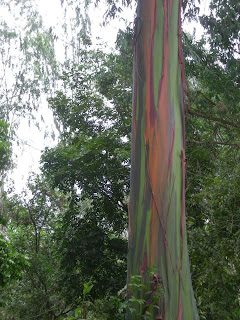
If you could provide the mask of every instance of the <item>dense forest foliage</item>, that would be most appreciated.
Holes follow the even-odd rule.
[[[57,63],[53,43],[59,39],[54,30],[45,28],[40,16],[30,1],[0,1],[1,6],[16,16],[16,30],[3,19],[0,23],[1,58],[0,121],[1,232],[0,237],[0,318],[5,320],[52,319],[64,320],[85,319],[100,320],[125,319],[126,310],[130,308],[126,300],[128,204],[129,200],[130,176],[132,81],[134,38],[133,24],[118,32],[115,50],[109,54],[101,47],[92,46],[91,37],[85,32],[88,28],[87,9],[80,14],[81,8],[73,1],[72,6],[76,13],[75,29],[77,41],[71,40],[72,49],[64,64]],[[182,36],[186,78],[186,156],[187,160],[186,199],[188,242],[193,288],[201,320],[240,320],[240,151],[239,30],[240,22],[239,18],[240,4],[234,0],[223,1],[211,0],[208,14],[201,14],[198,2],[183,3],[183,18],[186,24],[189,19],[197,19],[204,29],[204,33],[198,41],[194,35],[185,31]],[[41,174],[31,174],[25,193],[17,194],[7,180],[7,175],[14,164],[12,144],[16,139],[17,126],[23,117],[29,117],[34,122],[34,110],[38,110],[42,94],[46,95],[59,132],[59,140],[54,148],[45,148],[41,158]],[[106,17],[116,19],[121,14],[122,6],[129,5],[129,1],[108,1]],[[141,286],[137,277],[131,280],[130,286]],[[131,311],[134,319],[145,319]],[[19,51],[19,58],[15,54],[13,48]]]

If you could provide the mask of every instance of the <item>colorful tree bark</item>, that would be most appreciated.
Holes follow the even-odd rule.
[[[192,287],[188,257],[185,217],[185,169],[186,161],[185,157],[184,114],[184,71],[181,42],[180,0],[139,0],[138,5],[135,29],[135,52],[132,145],[131,191],[129,213],[129,242],[128,275],[129,283],[133,276],[141,275],[142,286],[129,286],[129,298],[134,297],[133,301],[143,299],[144,303],[135,302],[134,307],[140,315],[144,316],[150,313],[153,319],[180,320],[187,320],[198,319]],[[134,313],[129,312],[126,319],[134,319]]]

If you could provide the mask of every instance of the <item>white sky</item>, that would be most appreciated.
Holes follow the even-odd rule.
[[[49,131],[55,131],[56,135],[57,135],[54,124],[52,112],[48,109],[46,99],[43,99],[39,112],[35,115],[39,118],[42,113],[46,121],[44,125],[40,120],[41,130],[37,129],[34,125],[29,127],[27,119],[22,119],[18,132],[19,139],[26,142],[24,148],[21,148],[15,144],[14,149],[16,156],[15,161],[16,167],[10,176],[15,182],[15,186],[16,192],[20,193],[26,186],[27,179],[30,172],[39,172],[39,163],[41,152],[46,147],[52,147],[57,144],[57,137],[54,141],[51,137],[46,138],[45,135],[46,129],[45,125],[47,126]],[[104,28],[100,27],[100,25],[105,8],[97,9],[92,6],[90,9],[90,16],[92,27],[93,43],[97,44],[97,38],[100,38],[107,43],[108,51],[113,48],[117,33],[120,27],[124,29],[125,24],[124,21],[112,21]],[[38,0],[38,6],[40,13],[43,17],[44,25],[48,27],[55,26],[63,21],[63,15],[60,0]],[[56,47],[58,61],[64,62],[64,54],[62,45],[59,42]],[[194,23],[184,28],[192,32],[195,27],[196,29],[196,35],[200,35],[202,32],[202,27]],[[124,13],[124,17],[127,17],[128,21],[134,21],[134,10],[127,9]],[[201,8],[202,10],[206,10],[208,0],[202,2],[203,4]]]

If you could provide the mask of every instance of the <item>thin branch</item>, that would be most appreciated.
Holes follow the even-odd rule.
[[[236,147],[240,148],[240,142],[236,143],[221,142],[219,141],[189,141],[189,143],[202,144],[211,144],[224,145]]]
[[[219,105],[213,101],[205,94],[198,90],[196,93],[196,95],[194,100],[200,95],[201,95],[208,101],[212,104],[212,105],[217,106]]]
[[[240,128],[240,124],[236,123],[226,120],[216,117],[203,113],[196,111],[192,109],[187,109],[187,113],[203,118],[213,121],[219,122],[236,128]]]
[[[35,232],[35,250],[38,255],[40,243],[40,238],[39,240],[40,233],[38,231],[37,225],[35,220],[34,220],[32,212],[30,207],[27,202],[26,204],[27,208],[31,222],[32,222]]]
[[[35,316],[33,316],[29,319],[33,319],[38,318],[43,315],[48,314],[48,313],[53,311],[55,308],[54,307],[50,309],[46,311],[45,311],[42,313]]]
[[[72,306],[70,309],[63,311],[59,314],[55,316],[55,319],[59,318],[61,316],[65,315],[74,309],[73,308]]]

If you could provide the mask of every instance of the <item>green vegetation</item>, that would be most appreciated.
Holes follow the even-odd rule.
[[[96,48],[91,45],[91,38],[77,28],[86,21],[85,10],[75,27],[81,39],[72,50],[75,56],[68,56],[63,64],[57,62],[54,51],[55,31],[46,29],[35,7],[28,1],[9,1],[12,14],[16,16],[22,11],[21,22],[16,30],[2,20],[0,33],[1,49],[1,72],[0,111],[0,176],[1,180],[0,253],[0,320],[77,320],[81,319],[98,320],[124,320],[127,312],[129,319],[153,319],[154,310],[158,310],[164,287],[154,267],[148,270],[149,285],[145,284],[141,271],[131,276],[126,287],[127,271],[128,208],[130,188],[130,170],[133,56],[135,49],[136,34],[131,27],[119,31],[114,52],[106,53],[101,47]],[[240,320],[239,292],[240,274],[240,109],[238,34],[239,30],[239,1],[224,1],[210,0],[210,14],[198,16],[199,10],[195,2],[184,2],[184,19],[199,18],[205,32],[199,41],[194,36],[184,32],[182,36],[186,78],[186,219],[189,256],[193,288],[200,320]],[[42,93],[48,96],[48,103],[53,113],[60,134],[58,144],[53,148],[46,148],[41,157],[41,174],[31,174],[25,193],[17,194],[5,180],[14,159],[12,155],[12,145],[16,138],[17,125],[24,116],[34,121],[34,110],[40,110]],[[115,17],[121,15],[122,2],[108,0],[107,17]],[[15,46],[20,48],[19,63],[17,55],[11,50]],[[13,76],[8,84],[6,74],[10,72]],[[147,294],[139,298],[139,290]],[[1,6],[6,5],[7,1],[0,1]],[[34,13],[36,19],[28,19]],[[124,1],[125,6],[131,1]]]
[[[7,168],[8,164],[9,166],[9,162],[11,155],[11,146],[8,129],[8,124],[2,120],[0,120],[0,172]]]

